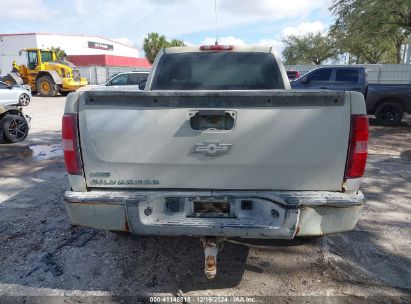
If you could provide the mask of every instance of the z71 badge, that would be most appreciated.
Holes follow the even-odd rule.
[[[223,144],[219,142],[202,142],[204,143],[199,143],[194,145],[192,149],[192,153],[200,153],[209,156],[217,156],[221,154],[228,154],[232,146],[231,144]]]

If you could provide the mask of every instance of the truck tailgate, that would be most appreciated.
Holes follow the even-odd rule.
[[[318,190],[341,191],[344,175],[350,131],[350,94],[342,92],[268,91],[189,91],[123,92],[86,91],[81,93],[78,101],[79,109],[79,128],[86,181],[89,188],[192,189],[215,189]]]

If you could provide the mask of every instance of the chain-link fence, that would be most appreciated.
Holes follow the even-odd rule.
[[[357,67],[361,66],[367,69],[368,83],[395,84],[411,84],[411,64],[375,64],[373,65],[344,65],[344,67],[351,66]],[[89,81],[89,84],[105,84],[110,78],[119,73],[131,71],[149,71],[149,69],[129,67],[115,67],[93,66],[88,67],[79,67],[80,73],[82,77],[86,77]],[[320,66],[310,65],[286,65],[286,70],[292,70],[299,71],[302,75],[311,70]],[[320,65],[323,67],[333,66],[331,65]]]
[[[96,85],[97,84],[104,84],[112,77],[117,74],[122,72],[137,71],[149,71],[150,69],[139,68],[131,67],[114,67],[94,66],[90,66],[88,67],[78,67],[80,71],[80,75],[87,78],[90,84]]]
[[[365,64],[363,65],[345,65],[342,67],[347,67],[351,66],[356,67],[365,67],[367,70],[368,83],[386,84],[411,84],[411,64]],[[299,71],[302,75],[311,70],[320,67],[333,67],[333,65],[323,65],[319,66],[311,65],[286,65],[285,67],[287,71],[290,70]]]

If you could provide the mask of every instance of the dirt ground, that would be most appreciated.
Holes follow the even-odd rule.
[[[377,127],[372,120],[370,154],[362,189],[368,199],[355,231],[318,238],[297,239],[290,241],[235,240],[228,242],[219,256],[219,273],[216,281],[208,282],[203,275],[203,252],[198,239],[171,237],[139,237],[71,226],[63,203],[62,194],[68,187],[60,143],[60,126],[65,97],[45,98],[35,97],[26,112],[33,117],[30,135],[25,142],[12,145],[0,144],[0,302],[43,303],[47,302],[78,303],[90,302],[121,303],[125,298],[138,302],[133,296],[166,296],[177,295],[190,297],[186,302],[221,303],[224,299],[195,298],[199,296],[248,296],[256,302],[307,303],[332,303],[365,301],[381,303],[409,303],[411,293],[411,118],[398,127]],[[164,297],[164,302],[172,302]]]

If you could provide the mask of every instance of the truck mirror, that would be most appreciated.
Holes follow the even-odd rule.
[[[302,84],[306,84],[310,82],[309,81],[308,77],[303,77],[301,81]]]
[[[138,85],[139,89],[140,90],[144,90],[145,88],[145,84],[146,86],[147,79],[143,79],[145,80],[141,80]]]

